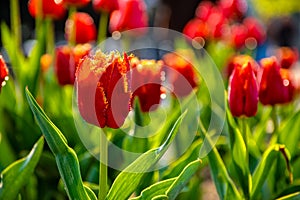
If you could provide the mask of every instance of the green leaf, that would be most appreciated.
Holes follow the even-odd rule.
[[[37,103],[30,92],[26,87],[26,96],[31,109],[36,119],[39,126],[42,131],[49,146],[55,157],[59,172],[63,181],[68,195],[70,199],[90,199],[88,193],[85,189],[82,181],[80,171],[78,159],[76,154],[74,150],[68,146],[65,138],[58,128],[54,125],[41,108]]]
[[[300,192],[295,192],[295,193],[287,195],[283,197],[278,198],[275,200],[300,200]]]
[[[286,147],[289,151],[293,159],[294,155],[295,156],[298,146],[300,138],[299,129],[300,131],[300,111],[299,111],[293,115],[284,125],[279,127],[279,131],[278,132],[280,133],[279,138],[279,142],[286,145]]]
[[[264,153],[262,157],[260,162],[256,168],[252,176],[253,178],[253,185],[251,193],[251,199],[257,199],[257,195],[258,195],[266,179],[269,174],[271,167],[273,166],[278,155],[281,154],[284,156],[289,174],[291,182],[292,180],[292,176],[290,166],[290,158],[288,150],[284,145],[275,144],[275,145],[270,146]]]
[[[151,170],[160,159],[166,151],[172,142],[186,113],[186,111],[178,118],[170,132],[169,131],[168,137],[164,143],[160,147],[152,149],[143,154],[139,157],[131,164],[127,167],[118,175],[110,189],[107,196],[107,199],[119,199],[117,200],[127,199],[134,191],[138,186],[140,182],[144,175],[143,172]]]
[[[234,183],[229,175],[224,163],[219,153],[215,147],[210,144],[212,144],[210,139],[208,136],[211,134],[208,134],[200,119],[200,129],[206,138],[208,142],[207,144],[210,145],[212,150],[209,152],[208,157],[209,162],[210,166],[210,171],[216,188],[220,199],[241,199],[241,196],[236,187]]]
[[[14,162],[5,169],[3,171],[0,176],[1,180],[0,181],[0,199],[15,199],[18,195],[19,191],[28,181],[30,177],[33,173],[36,166],[38,162],[43,149],[44,139],[41,137],[34,146],[29,154],[24,158]]]
[[[229,125],[228,127],[229,129],[230,143],[232,160],[233,162],[234,168],[236,171],[237,177],[236,177],[243,190],[244,195],[248,198],[249,198],[251,185],[252,183],[251,176],[249,168],[249,158],[248,151],[246,146],[246,142],[248,142],[243,139],[247,140],[247,131],[248,131],[247,127],[245,127],[244,132],[242,133],[235,122],[233,117],[230,112],[228,108],[227,111],[227,117]],[[244,121],[247,119],[241,119],[244,127],[245,126],[247,126],[247,121]],[[243,138],[242,134],[245,134]]]
[[[179,175],[179,176],[165,180],[159,182],[154,184],[142,191],[141,195],[137,197],[133,198],[130,199],[134,200],[144,200],[151,199],[163,196],[164,197],[168,197],[168,199],[175,199],[175,198],[198,169],[201,163],[200,160],[195,160],[187,165]]]

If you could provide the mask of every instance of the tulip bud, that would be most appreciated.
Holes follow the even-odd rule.
[[[39,16],[43,17],[44,18],[48,17],[52,19],[61,19],[65,16],[66,10],[63,6],[63,5],[62,1],[50,0],[29,0],[28,5],[28,9],[31,16],[36,18]],[[41,3],[41,5],[38,4]]]
[[[131,60],[132,72],[132,90],[133,92],[131,102],[131,106],[133,107],[135,97],[138,98],[140,103],[141,111],[148,112],[154,110],[160,102],[161,90],[161,74],[163,63],[162,61],[148,60],[138,60],[136,57]]]
[[[260,84],[259,97],[262,104],[267,105],[272,105],[286,103],[290,101],[291,101],[293,94],[293,89],[292,82],[290,79],[290,77],[287,72],[283,71],[281,73],[280,67],[276,58],[275,57],[271,57],[269,58],[265,58],[261,60],[261,64],[263,68],[263,71]]]
[[[95,55],[87,56],[80,62],[76,74],[77,98],[79,111],[84,120],[87,122],[102,127],[119,128],[124,122],[129,112],[129,109],[131,92],[129,87],[130,77],[128,73],[130,70],[129,58],[125,53],[122,59],[119,53],[111,52],[108,56],[100,51],[96,51]]]
[[[113,11],[110,17],[110,22],[109,29],[110,27],[110,32],[118,31],[122,31],[132,29],[144,27],[148,27],[148,17],[147,13],[146,6],[143,0],[123,0],[125,1],[121,1],[119,6],[119,10],[117,10]]]
[[[165,67],[166,75],[167,79],[173,87],[173,93],[177,96],[182,97],[188,95],[192,90],[194,88],[198,85],[197,81],[197,77],[192,64],[187,60],[176,53],[169,53],[165,55],[164,54],[163,60],[166,66]],[[181,52],[186,54],[189,52]]]
[[[8,76],[9,72],[6,64],[1,54],[0,56],[0,91],[1,93],[1,88],[5,85],[7,80],[8,80]]]
[[[245,63],[250,62],[250,64],[255,74],[256,75],[257,75],[259,68],[260,68],[256,61],[250,56],[248,55],[236,55],[231,58],[230,59],[227,65],[227,69],[226,67],[227,73],[227,77],[229,78],[236,66],[241,66]]]
[[[229,105],[232,115],[237,117],[241,116],[245,116],[250,117],[255,115],[257,111],[258,103],[258,88],[257,83],[253,69],[250,62],[248,61],[241,66],[236,66],[230,78],[229,82],[228,93],[228,97]]]
[[[90,44],[87,44],[83,45],[76,45],[75,47],[65,46],[61,46],[56,48],[56,54],[55,71],[58,81],[58,82],[61,86],[69,84],[73,85],[75,80],[75,74],[77,66],[81,58],[82,58],[90,52],[91,48],[92,48]]]
[[[96,26],[95,26],[93,18],[88,14],[83,12],[78,12],[76,13],[75,13],[66,21],[65,30],[67,40],[72,42],[79,43],[85,43],[92,42],[96,40]]]

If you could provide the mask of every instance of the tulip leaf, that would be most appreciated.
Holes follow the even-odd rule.
[[[247,198],[249,198],[250,192],[249,190],[251,187],[252,182],[249,168],[249,164],[247,148],[245,143],[244,138],[247,138],[247,131],[249,130],[245,126],[244,133],[242,133],[235,122],[233,117],[230,112],[228,108],[227,110],[227,117],[229,125],[228,127],[229,131],[230,142],[231,152],[234,168],[236,170],[237,178],[243,190],[244,194]],[[243,125],[246,126],[246,121],[242,121]],[[242,134],[246,135],[243,138]],[[245,120],[247,119],[243,119],[241,120]]]
[[[26,87],[26,96],[31,109],[42,132],[51,150],[55,157],[57,165],[67,193],[70,199],[90,199],[91,195],[89,195],[90,191],[87,192],[84,187],[81,177],[78,159],[76,154],[74,150],[67,145],[67,141],[63,135],[60,131],[53,123],[38,104],[29,91]]]
[[[34,146],[31,151],[26,157],[16,161],[3,170],[0,176],[0,199],[16,199],[21,188],[26,185],[30,177],[33,173],[36,166],[40,158],[43,149],[44,141],[43,137],[41,137]]]
[[[300,137],[299,131],[300,129],[300,111],[298,111],[295,115],[291,116],[287,122],[282,126],[280,126],[279,131],[280,135],[279,136],[279,142],[286,145],[286,147],[289,151],[290,152],[292,157],[296,154],[297,147],[299,143]]]
[[[140,196],[133,198],[130,199],[135,200],[144,200],[156,198],[162,196],[167,196],[169,200],[170,199],[175,199],[175,198],[192,176],[197,170],[201,164],[200,160],[195,160],[187,165],[177,177],[164,180],[154,184],[143,190]]]
[[[291,194],[275,199],[278,200],[299,200],[300,198],[300,192],[296,192]]]
[[[251,193],[251,199],[257,199],[257,195],[258,195],[266,179],[270,173],[270,168],[277,162],[275,162],[278,157],[279,153],[283,155],[286,162],[287,168],[289,172],[290,179],[292,182],[292,175],[290,167],[290,158],[288,149],[283,145],[276,144],[271,146],[270,146],[263,154],[261,159],[252,176],[253,178],[253,185]]]
[[[144,172],[154,170],[152,169],[164,154],[172,142],[175,137],[178,130],[183,119],[187,112],[184,112],[176,121],[168,135],[168,137],[165,141],[160,147],[152,149],[146,152],[139,157],[119,174],[112,185],[109,191],[106,199],[110,200],[111,199],[119,199],[117,200],[127,199],[135,190],[139,185],[140,182],[144,176]]]
[[[220,199],[241,199],[241,195],[237,189],[233,181],[229,175],[224,163],[216,147],[212,146],[212,144],[207,132],[204,127],[201,120],[200,121],[200,128],[204,136],[206,136],[208,143],[211,147],[211,150],[208,155],[209,164],[212,177]]]

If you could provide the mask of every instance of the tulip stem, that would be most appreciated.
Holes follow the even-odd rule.
[[[274,129],[273,128],[273,133],[271,139],[270,144],[274,144],[277,143],[278,137],[278,130],[279,124],[278,120],[277,111],[276,105],[275,104],[272,108],[271,118],[272,118]]]
[[[104,132],[100,134],[100,156],[99,181],[99,189],[98,198],[99,200],[103,200],[106,198],[107,192],[107,165],[108,155],[107,151],[108,147],[108,141],[106,135],[106,129],[102,129],[103,131]]]
[[[248,142],[247,127],[247,118],[244,117],[240,120],[242,120],[242,125],[241,123],[242,127],[242,136],[245,144],[246,152],[247,156],[246,154],[246,161],[247,165],[249,165],[249,161],[248,148]]]
[[[104,10],[101,14],[99,21],[98,32],[98,36],[97,38],[98,44],[104,40],[105,40],[106,36],[107,30],[108,21],[109,13],[105,11]]]

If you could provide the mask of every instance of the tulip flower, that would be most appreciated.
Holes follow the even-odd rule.
[[[239,49],[245,46],[245,42],[248,37],[248,30],[246,26],[242,24],[236,24],[231,26],[231,36],[230,34],[231,39],[231,43],[235,48]]]
[[[230,59],[226,69],[227,71],[227,77],[229,78],[236,66],[241,66],[245,63],[249,62],[255,74],[256,75],[257,75],[259,68],[260,68],[256,61],[250,56],[248,55],[235,55]]]
[[[214,4],[212,2],[208,1],[202,1],[198,6],[195,13],[196,17],[202,20],[206,21],[210,15],[214,6]]]
[[[250,117],[255,115],[257,111],[258,103],[258,88],[257,83],[253,69],[250,62],[246,61],[242,66],[236,66],[230,78],[229,82],[228,93],[228,97],[229,105],[232,115],[237,117],[244,116]]]
[[[193,39],[199,37],[206,39],[207,38],[209,34],[209,30],[207,24],[202,20],[196,18],[189,21],[184,28],[183,33],[184,34]]]
[[[93,19],[89,14],[81,12],[76,12],[66,21],[65,30],[67,40],[72,41],[72,37],[74,37],[74,42],[79,43],[85,43],[92,42],[96,40],[96,27]]]
[[[82,7],[87,5],[91,0],[62,0],[63,3],[66,7],[69,6]]]
[[[31,16],[36,18],[36,17],[40,16],[44,18],[48,17],[52,19],[61,19],[65,16],[66,10],[63,5],[63,3],[62,1],[50,0],[29,0],[28,3],[28,9]],[[42,4],[40,5],[39,6],[39,1]]]
[[[288,47],[281,47],[276,51],[276,55],[280,63],[281,67],[282,68],[289,69],[298,59],[298,53],[296,49],[292,49]]]
[[[130,99],[131,93],[129,86],[130,80],[131,79],[129,75],[130,66],[129,62],[130,58],[124,53],[123,59],[117,52],[111,52],[108,56],[99,50],[94,55],[86,56],[79,64],[76,74],[77,98],[79,111],[83,119],[87,122],[102,127],[119,128],[124,122],[129,112]]]
[[[8,80],[8,76],[9,72],[6,64],[2,56],[0,54],[0,91],[1,93],[1,88],[5,85],[7,80]]]
[[[188,95],[192,90],[194,88],[198,85],[197,80],[196,74],[193,68],[193,65],[185,58],[178,56],[181,54],[173,53],[169,53],[165,55],[164,54],[163,60],[165,64],[167,81],[168,80],[170,82],[173,87],[173,93],[178,96],[181,97]],[[188,52],[184,52],[182,53],[186,53]]]
[[[281,70],[278,62],[276,58],[274,57],[268,57],[270,58],[265,58],[261,60],[261,64],[263,68],[263,71],[260,84],[259,97],[260,100],[263,105],[272,105],[286,103],[290,101],[291,101],[293,94],[293,89],[292,82],[288,73],[284,71]]]
[[[136,28],[147,27],[148,25],[148,17],[147,13],[146,6],[143,0],[123,0],[125,1],[120,1],[119,10],[117,10],[113,11],[110,17],[110,22],[109,26],[110,32],[118,31],[122,31]]]
[[[75,47],[65,46],[61,46],[56,48],[56,54],[55,71],[58,81],[59,84],[63,86],[69,84],[73,85],[75,80],[75,76],[76,68],[81,58],[82,58],[89,53],[91,49],[91,45],[89,44],[86,44],[82,45],[76,45]]]
[[[163,65],[163,61],[147,60],[140,60],[136,57],[131,60],[132,72],[132,93],[133,91],[131,102],[133,108],[134,99],[138,97],[140,103],[141,111],[148,112],[154,110],[160,102],[161,96],[161,73]]]
[[[224,14],[227,18],[239,18],[243,17],[246,13],[248,8],[248,5],[246,0],[220,0],[219,3],[219,5],[222,10]]]
[[[118,10],[119,9],[119,5],[118,0],[93,0],[93,6],[94,10],[99,11],[111,12],[115,10]]]
[[[256,40],[257,44],[261,44],[265,41],[266,37],[266,33],[264,28],[259,22],[256,18],[252,17],[248,17],[244,19],[243,23],[247,29],[248,31],[247,38],[254,38]]]

